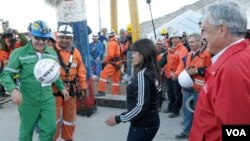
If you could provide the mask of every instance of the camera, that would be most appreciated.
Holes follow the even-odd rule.
[[[2,20],[4,19],[0,19],[0,35],[3,36],[6,30],[9,26],[9,22],[7,21]]]

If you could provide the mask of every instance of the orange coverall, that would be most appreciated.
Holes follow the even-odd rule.
[[[61,127],[59,122],[61,117],[62,123],[61,137],[66,140],[73,140],[73,134],[75,129],[76,111],[76,96],[70,96],[69,100],[68,101],[64,101],[63,97],[60,96],[56,96],[56,108],[57,128],[56,133],[54,139],[55,140],[59,137],[60,133],[60,127]],[[61,68],[60,73],[61,79],[65,82],[68,80],[69,82],[74,80],[74,78],[78,78],[78,84],[80,88],[80,90],[83,90],[87,88],[86,85],[86,70],[84,64],[83,64],[81,55],[79,51],[75,48],[73,54],[73,58],[71,66],[69,72],[69,76],[67,76],[67,75],[61,65]],[[58,44],[56,44],[56,47],[60,54],[65,65],[67,65],[69,61],[71,49],[67,50],[60,48]],[[69,83],[65,83],[65,88],[69,91]],[[54,93],[58,93],[58,90],[54,87],[53,86]]]
[[[117,40],[115,36],[109,40],[107,54],[103,62],[105,64],[107,64],[104,68],[100,75],[100,77],[98,85],[98,91],[105,92],[106,92],[107,79],[111,77],[112,84],[111,82],[112,88],[112,94],[115,95],[119,94],[119,87],[120,77],[121,73],[119,67],[121,67],[122,64],[121,59],[121,52],[120,47]]]
[[[182,43],[178,43],[175,48],[169,48],[168,51],[167,59],[168,61],[166,65],[165,66],[165,74],[167,78],[172,78],[171,73],[171,72],[175,73],[176,76],[178,76],[184,68],[184,63],[182,59],[183,57],[184,59],[187,54],[188,54],[188,50],[186,48]]]

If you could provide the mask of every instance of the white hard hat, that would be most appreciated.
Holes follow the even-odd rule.
[[[182,37],[183,35],[183,31],[176,29],[174,30],[170,33],[170,38],[175,37]]]
[[[73,37],[73,30],[71,26],[67,25],[61,25],[58,29],[58,36],[68,36]]]
[[[54,39],[52,40],[56,41],[56,35],[52,32],[49,38]]]
[[[92,36],[92,38],[99,38],[99,35],[97,33],[93,33]]]
[[[160,44],[164,43],[164,37],[160,35],[160,36],[157,37],[156,44]]]
[[[34,68],[34,73],[35,77],[40,83],[45,84],[50,84],[57,80],[60,75],[60,65],[55,61],[51,59],[43,59],[39,60],[36,64]]]
[[[115,36],[115,34],[114,30],[112,30],[108,33],[108,37]]]
[[[179,74],[178,79],[178,81],[181,86],[181,87],[186,88],[191,88],[194,84],[192,79],[189,74],[188,74],[186,70],[184,70]]]

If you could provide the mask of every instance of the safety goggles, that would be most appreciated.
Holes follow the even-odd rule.
[[[40,37],[34,36],[35,40],[39,41],[43,41],[44,42],[48,40],[48,38],[46,37]]]

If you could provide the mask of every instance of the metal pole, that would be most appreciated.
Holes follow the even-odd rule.
[[[150,2],[151,4],[151,0],[147,0],[147,2],[149,6],[151,17],[152,24],[155,38],[155,41],[157,37],[156,36],[155,27],[153,18]]]
[[[101,31],[102,25],[101,13],[100,10],[101,12],[100,7],[100,0],[98,0],[98,7],[99,21],[99,31]]]

